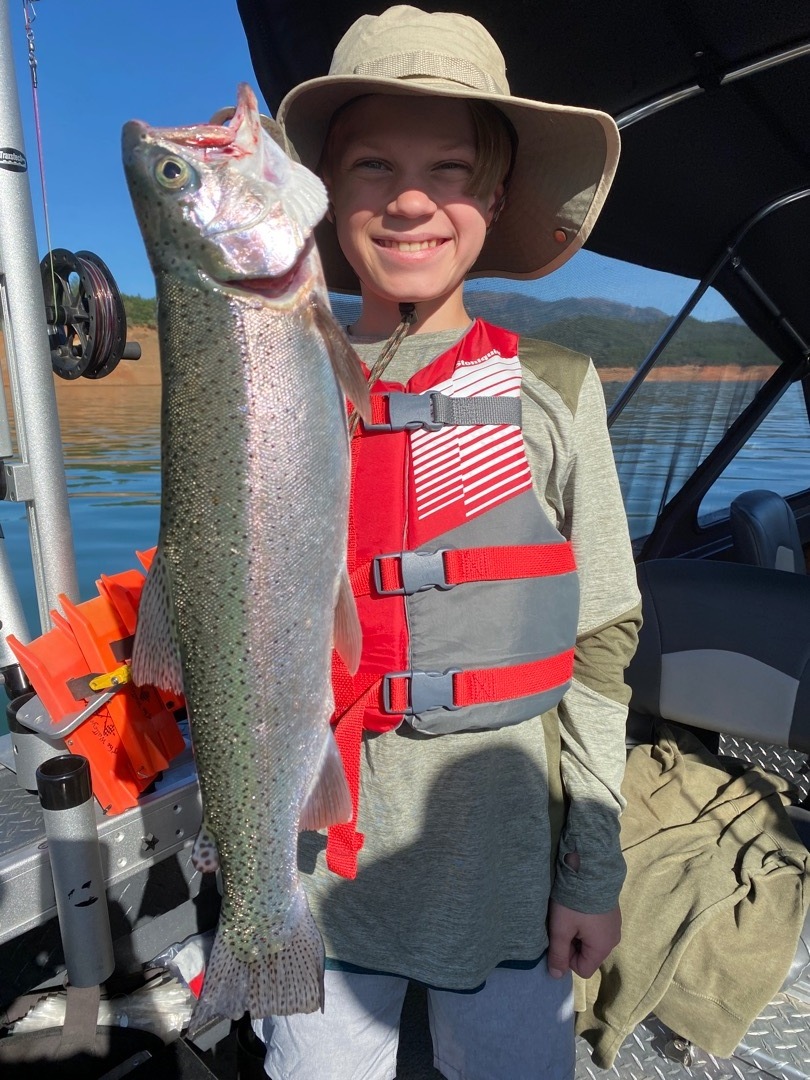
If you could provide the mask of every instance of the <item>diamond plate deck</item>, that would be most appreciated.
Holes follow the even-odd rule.
[[[577,1080],[691,1080],[807,1080],[810,1076],[810,1005],[785,994],[778,996],[753,1023],[749,1031],[730,1058],[718,1058],[695,1046],[678,1042],[678,1036],[653,1016],[648,1017],[625,1041],[611,1069],[603,1071],[592,1064],[589,1045],[582,1039],[577,1040],[576,1076]]]
[[[6,856],[44,840],[44,825],[38,798],[28,793],[17,786],[15,774],[6,768],[0,767],[0,862]]]
[[[810,774],[807,755],[801,752],[778,746],[756,742],[724,734],[720,736],[720,744],[719,751],[721,755],[737,758],[758,766],[766,771],[775,773],[791,781],[797,788],[800,802],[806,799],[810,793]]]

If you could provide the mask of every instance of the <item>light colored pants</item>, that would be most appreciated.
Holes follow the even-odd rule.
[[[434,1067],[449,1080],[573,1080],[575,1067],[573,996],[570,974],[559,981],[549,977],[545,957],[531,970],[497,968],[491,973],[483,989],[473,994],[428,990],[429,1019],[434,1051]],[[395,1079],[400,1016],[407,988],[407,980],[387,975],[359,974],[328,970],[325,974],[325,1012],[254,1020],[253,1029],[266,1045],[265,1071],[274,1080],[391,1080]]]

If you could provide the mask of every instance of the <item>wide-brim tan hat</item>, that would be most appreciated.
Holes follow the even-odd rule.
[[[599,111],[511,97],[503,55],[488,31],[472,17],[444,12],[428,13],[408,5],[397,5],[377,16],[367,15],[354,22],[338,44],[328,75],[302,83],[287,94],[276,114],[300,160],[311,169],[317,168],[332,115],[344,104],[363,94],[419,95],[481,100],[493,103],[509,118],[518,136],[518,147],[504,207],[488,234],[482,251],[469,276],[495,276],[525,279],[538,278],[560,267],[584,244],[605,201],[619,158],[619,133],[613,118]],[[316,233],[328,287],[343,292],[359,292],[359,280],[340,250],[333,224],[323,221]]]

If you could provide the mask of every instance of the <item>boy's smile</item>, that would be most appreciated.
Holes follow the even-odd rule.
[[[465,102],[450,99],[372,95],[357,100],[340,120],[335,140],[336,151],[325,178],[330,194],[340,246],[361,282],[364,314],[355,326],[355,332],[389,334],[398,321],[399,302],[419,303],[419,329],[460,329],[468,323],[462,297],[463,279],[479,255],[499,192],[484,200],[466,193],[477,156],[473,122]]]

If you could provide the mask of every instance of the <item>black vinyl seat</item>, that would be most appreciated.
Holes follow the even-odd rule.
[[[806,566],[797,523],[791,508],[784,498],[771,490],[755,489],[743,493],[731,503],[730,514],[731,532],[735,554],[738,562],[769,568],[805,574]]]
[[[810,748],[810,575],[775,574],[761,567],[709,560],[663,559],[643,562],[637,567],[644,619],[637,651],[625,674],[631,690],[631,717],[663,719],[707,731],[779,745],[807,754]]]

